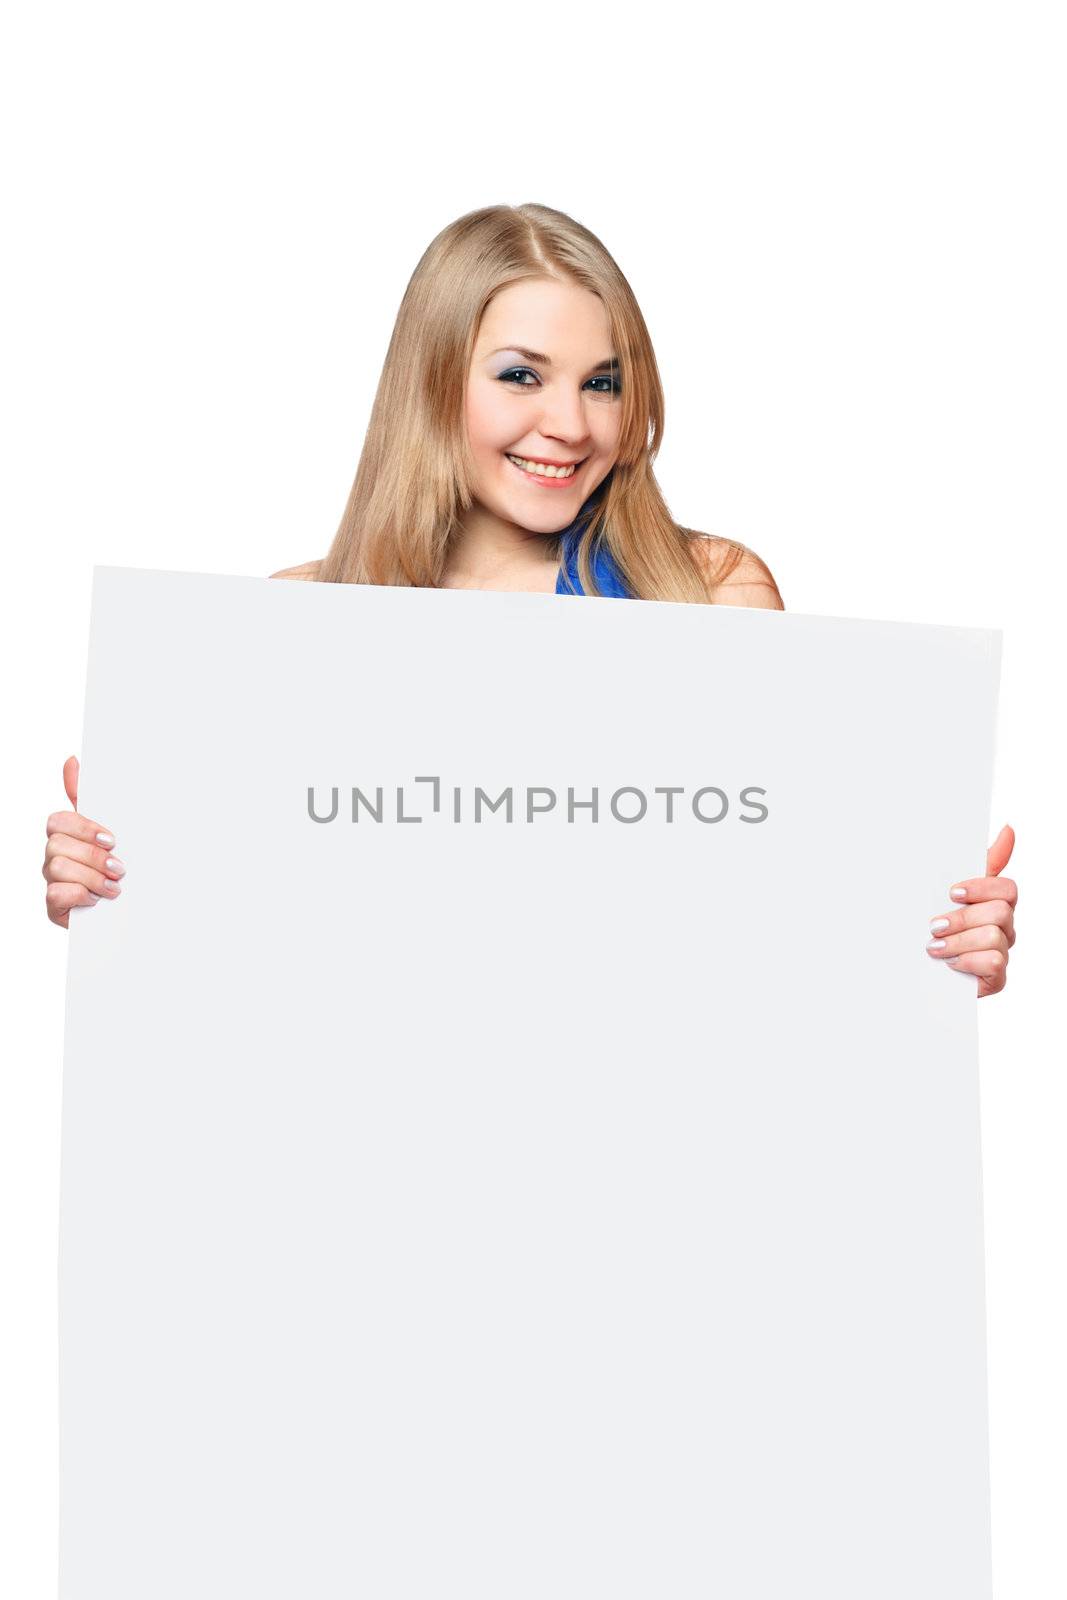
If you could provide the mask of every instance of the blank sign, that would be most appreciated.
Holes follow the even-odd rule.
[[[61,1600],[708,1600],[980,1600],[991,1595],[976,980],[929,959],[924,942],[953,882],[985,871],[1001,634],[987,631],[659,602],[315,584],[102,567],[95,570],[79,809],[111,827],[128,870],[118,901],[71,914],[63,1109],[60,1256]]]

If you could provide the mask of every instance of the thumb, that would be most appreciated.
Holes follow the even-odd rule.
[[[64,787],[74,810],[77,811],[77,793],[80,765],[77,756],[71,756],[66,761],[63,768]]]
[[[987,851],[987,876],[999,876],[1010,858],[1015,842],[1015,835],[1010,825],[1005,824]]]

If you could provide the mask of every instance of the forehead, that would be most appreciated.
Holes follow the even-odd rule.
[[[606,308],[599,296],[579,285],[548,279],[533,279],[511,284],[498,291],[485,308],[475,349],[481,355],[502,347],[523,347],[540,351],[562,364],[570,357],[597,359],[608,353],[611,336]]]

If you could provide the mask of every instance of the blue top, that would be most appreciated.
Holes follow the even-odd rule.
[[[577,547],[590,510],[594,505],[603,487],[602,484],[584,503],[572,524],[562,531],[560,572],[557,578],[556,594],[585,594],[578,572],[577,559]],[[623,598],[634,598],[624,581],[618,567],[606,547],[602,546],[591,551],[591,567],[602,595]],[[574,591],[567,587],[564,578],[565,570],[574,585]]]

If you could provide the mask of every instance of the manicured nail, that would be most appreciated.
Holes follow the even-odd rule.
[[[934,939],[927,942],[926,949],[929,951],[943,949],[946,945],[945,939]]]
[[[115,896],[121,893],[121,889],[120,884],[112,880],[106,880],[106,891],[108,895]]]
[[[960,958],[957,955],[950,958],[945,958],[945,964],[956,967]]]
[[[956,900],[966,900],[968,890],[964,887],[955,887],[949,890],[950,897]]]
[[[115,842],[114,837],[108,832],[100,831],[95,835],[96,841],[106,848],[112,847]]]
[[[931,919],[930,928],[933,933],[939,933],[947,929],[950,924],[950,919],[946,917],[938,917],[940,918]]]
[[[118,858],[109,856],[106,861],[105,866],[106,870],[115,874],[115,876],[123,876],[126,870],[123,862]]]

